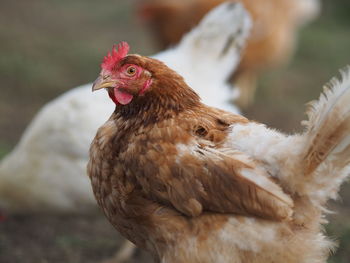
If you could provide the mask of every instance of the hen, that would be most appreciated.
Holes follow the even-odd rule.
[[[88,171],[96,199],[107,217],[119,232],[138,246],[150,251],[158,262],[194,262],[198,263],[215,262],[257,263],[270,262],[300,263],[325,262],[333,244],[323,234],[321,224],[325,222],[324,216],[327,199],[336,197],[339,186],[349,173],[350,149],[350,67],[344,72],[342,81],[333,80],[318,101],[311,103],[305,133],[288,136],[244,117],[211,107],[202,103],[199,97],[185,82],[182,77],[158,60],[137,55],[128,55],[128,44],[122,43],[105,58],[100,75],[93,85],[93,90],[105,88],[116,105],[113,114],[99,130],[91,145]]]
[[[90,92],[92,83],[71,90],[45,105],[35,117],[23,135],[20,141],[13,151],[0,162],[0,208],[7,213],[22,213],[31,212],[78,213],[94,211],[96,207],[89,180],[86,174],[86,165],[88,161],[88,147],[97,129],[109,115],[113,108],[113,104],[104,95],[94,96]],[[250,19],[241,6],[224,5],[219,7],[205,17],[201,23],[183,38],[179,45],[154,56],[185,76],[186,81],[203,97],[206,103],[233,111],[238,111],[230,102],[230,86],[227,82],[228,77],[235,68],[239,60],[240,51],[249,32],[250,26]]]
[[[256,84],[256,79],[263,70],[283,65],[289,58],[294,48],[298,29],[304,24],[315,17],[319,10],[320,0],[266,0],[262,1],[252,0],[235,0],[243,3],[252,16],[254,23],[252,33],[248,41],[246,50],[244,51],[242,60],[234,76],[234,81],[240,89],[241,94],[238,100],[240,106],[247,106],[252,102]],[[207,12],[226,0],[143,0],[138,2],[139,13],[147,23],[153,31],[156,38],[162,47],[166,47],[173,44],[178,43],[184,33],[189,31]]]

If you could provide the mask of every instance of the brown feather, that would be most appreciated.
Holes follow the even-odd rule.
[[[223,214],[215,223],[218,230],[234,214],[280,221],[291,218],[293,202],[267,175],[264,171],[242,153],[236,152],[228,153],[223,146],[232,125],[248,123],[246,118],[203,105],[195,92],[186,85],[182,78],[159,61],[130,54],[120,63],[133,63],[146,69],[152,74],[153,84],[144,95],[135,97],[128,105],[118,105],[111,117],[99,130],[91,146],[88,170],[94,192],[99,204],[112,224],[126,237],[139,246],[149,250],[158,257],[178,240],[168,233],[185,236],[187,231],[199,237],[202,230],[195,234],[194,227],[209,221],[207,214]],[[210,231],[216,231],[214,226]]]

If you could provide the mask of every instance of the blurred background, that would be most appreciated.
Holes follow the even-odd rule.
[[[43,0],[19,1],[2,0],[0,11],[0,78],[1,84],[0,107],[0,159],[11,150],[34,115],[45,103],[72,88],[93,81],[99,73],[99,65],[102,58],[114,43],[124,40],[128,42],[132,48],[132,52],[150,55],[157,52],[157,42],[140,18],[136,18],[135,1],[123,0],[106,0],[102,2],[90,0]],[[282,68],[265,73],[259,81],[255,103],[243,112],[247,117],[262,122],[286,132],[301,131],[300,121],[304,119],[305,103],[318,97],[322,86],[333,76],[337,75],[339,69],[350,63],[350,0],[323,0],[320,16],[300,32],[297,47],[292,61]],[[29,215],[10,217],[0,224],[0,262],[97,262],[112,255],[121,241],[116,233],[105,219],[98,215],[80,216],[51,216]],[[339,263],[350,262],[350,185],[343,185],[340,201],[330,204],[336,214],[328,216],[331,222],[326,228],[327,234],[340,242],[340,246],[328,262]],[[149,258],[144,254],[137,254],[138,263],[142,258]]]

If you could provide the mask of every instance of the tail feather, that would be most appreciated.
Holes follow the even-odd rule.
[[[342,79],[340,80],[335,78],[331,80],[329,84],[325,86],[324,91],[321,95],[318,101],[314,101],[310,103],[307,113],[309,120],[303,123],[307,128],[306,136],[307,140],[304,154],[303,155],[305,175],[310,174],[316,170],[324,161],[329,161],[338,168],[343,168],[350,163],[350,65],[341,71]]]

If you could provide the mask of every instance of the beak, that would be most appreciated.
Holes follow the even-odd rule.
[[[100,89],[112,87],[116,85],[116,81],[110,81],[109,78],[105,79],[100,75],[94,82],[92,87],[92,91],[95,91]]]

